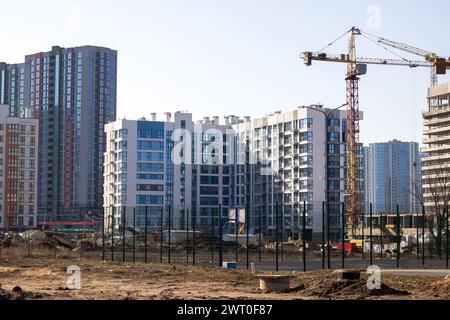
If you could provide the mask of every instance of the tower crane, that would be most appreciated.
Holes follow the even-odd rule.
[[[305,65],[311,66],[313,61],[318,61],[342,63],[347,64],[346,81],[347,113],[347,166],[346,189],[346,222],[349,239],[355,238],[357,229],[359,224],[361,208],[361,190],[358,164],[360,142],[359,137],[360,133],[359,90],[359,82],[360,76],[366,74],[367,70],[367,65],[379,65],[402,66],[413,68],[422,67],[427,67],[431,69],[431,84],[435,86],[438,82],[437,75],[444,75],[450,67],[450,59],[441,58],[437,54],[402,43],[371,35],[353,26],[350,30],[318,52],[312,52],[306,51],[302,55]],[[368,58],[358,57],[356,49],[356,36],[363,36],[373,42],[381,46],[388,51],[397,55],[400,59]],[[322,52],[327,48],[346,35],[350,35],[348,47],[348,53],[335,55]],[[415,61],[406,59],[387,48],[386,46],[400,50],[414,55],[421,56],[424,60]]]

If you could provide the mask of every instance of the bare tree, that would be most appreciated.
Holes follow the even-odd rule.
[[[447,168],[437,165],[439,166],[433,166],[433,169],[427,170],[423,182],[424,185],[423,189],[419,186],[414,186],[414,190],[411,191],[419,202],[426,207],[427,223],[428,229],[435,242],[438,256],[442,258],[443,247],[445,243],[444,241],[446,234],[446,219],[448,219],[448,213],[450,210],[450,173]]]

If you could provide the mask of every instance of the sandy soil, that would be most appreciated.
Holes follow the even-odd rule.
[[[141,263],[101,262],[97,257],[86,257],[82,260],[76,257],[62,256],[55,258],[51,255],[28,258],[17,255],[0,261],[0,285],[3,292],[10,292],[17,286],[34,295],[26,296],[35,299],[121,299],[253,299],[257,300],[316,299],[450,299],[450,279],[427,277],[406,277],[382,276],[383,288],[378,291],[369,291],[366,286],[366,275],[359,281],[343,282],[337,281],[337,275],[329,271],[323,271],[294,274],[290,292],[286,293],[264,293],[259,290],[259,280],[246,271],[240,270],[226,270],[215,268],[203,268],[177,265],[145,264]],[[70,264],[81,267],[81,290],[67,290],[67,268]]]

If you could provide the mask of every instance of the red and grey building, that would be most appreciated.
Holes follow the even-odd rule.
[[[106,150],[104,128],[105,124],[116,120],[117,51],[102,47],[88,46],[65,48],[54,46],[51,51],[27,55],[23,64],[17,65],[0,65],[0,76],[4,68],[8,78],[4,80],[7,99],[5,103],[10,105],[10,115],[21,115],[24,108],[30,106],[33,118],[38,119],[39,128],[38,193],[38,221],[71,221],[82,220],[86,214],[94,214],[103,208],[103,155]],[[18,79],[18,83],[14,85],[17,95],[11,94],[12,79]],[[11,97],[19,103],[11,106]],[[23,101],[19,100],[23,94]]]

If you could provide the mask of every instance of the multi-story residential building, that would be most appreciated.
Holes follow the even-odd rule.
[[[106,149],[105,141],[104,125],[116,120],[116,94],[117,52],[108,48],[89,46],[70,48],[55,47],[51,51],[25,56],[25,63],[17,65],[0,64],[0,75],[5,74],[1,79],[5,102],[10,104],[10,116],[23,116],[24,106],[30,106],[34,117],[39,120],[39,156],[38,211],[40,220],[76,220],[86,213],[102,210],[103,194],[103,155]]]
[[[37,195],[38,145],[38,120],[30,117],[31,114],[29,110],[25,112],[25,117],[9,117],[9,105],[0,105],[0,229],[17,231],[32,227],[36,227],[37,223]]]
[[[301,232],[303,208],[306,202],[307,227],[312,233],[312,237],[316,239],[322,234],[322,213],[325,203],[325,210],[330,219],[331,238],[339,238],[339,227],[341,223],[341,204],[345,201],[346,175],[346,155],[347,111],[317,107],[301,107],[296,110],[284,113],[280,112],[261,118],[246,121],[234,126],[240,140],[249,143],[247,161],[248,165],[237,176],[241,181],[245,196],[251,211],[253,230],[266,230],[269,237],[274,237],[276,225],[276,206],[277,202],[284,236],[298,238]]]
[[[424,138],[423,143],[427,146],[421,151],[425,154],[422,159],[422,165],[423,193],[425,205],[428,209],[435,209],[436,203],[445,203],[448,199],[450,180],[450,87],[450,83],[440,85],[431,87],[428,94],[428,110],[423,113],[424,123]]]
[[[24,117],[25,109],[25,64],[14,64],[10,65],[5,63],[0,63],[0,105],[9,105],[9,116],[14,117]]]
[[[232,163],[223,148],[222,143],[227,141],[231,124],[219,124],[219,118],[206,118],[202,121],[195,123],[191,114],[184,112],[176,112],[173,119],[171,114],[167,112],[165,121],[156,121],[156,114],[152,114],[152,120],[120,120],[106,125],[107,145],[105,156],[104,187],[104,201],[105,225],[110,226],[111,216],[115,216],[114,222],[117,227],[121,222],[122,208],[126,207],[127,216],[136,207],[137,225],[141,229],[145,222],[145,209],[147,212],[149,225],[153,226],[157,225],[162,211],[167,224],[168,210],[171,210],[172,224],[173,228],[185,228],[185,224],[194,216],[196,223],[199,228],[218,224],[218,209],[221,204],[224,218],[230,207],[234,205],[232,194]]]
[[[420,210],[420,197],[415,193],[421,189],[421,157],[418,143],[414,142],[403,142],[394,140],[386,143],[374,143],[367,147],[364,147],[364,180],[365,210],[368,214],[370,209],[370,204],[372,204],[373,214],[394,214],[398,204],[401,214],[413,214]]]

